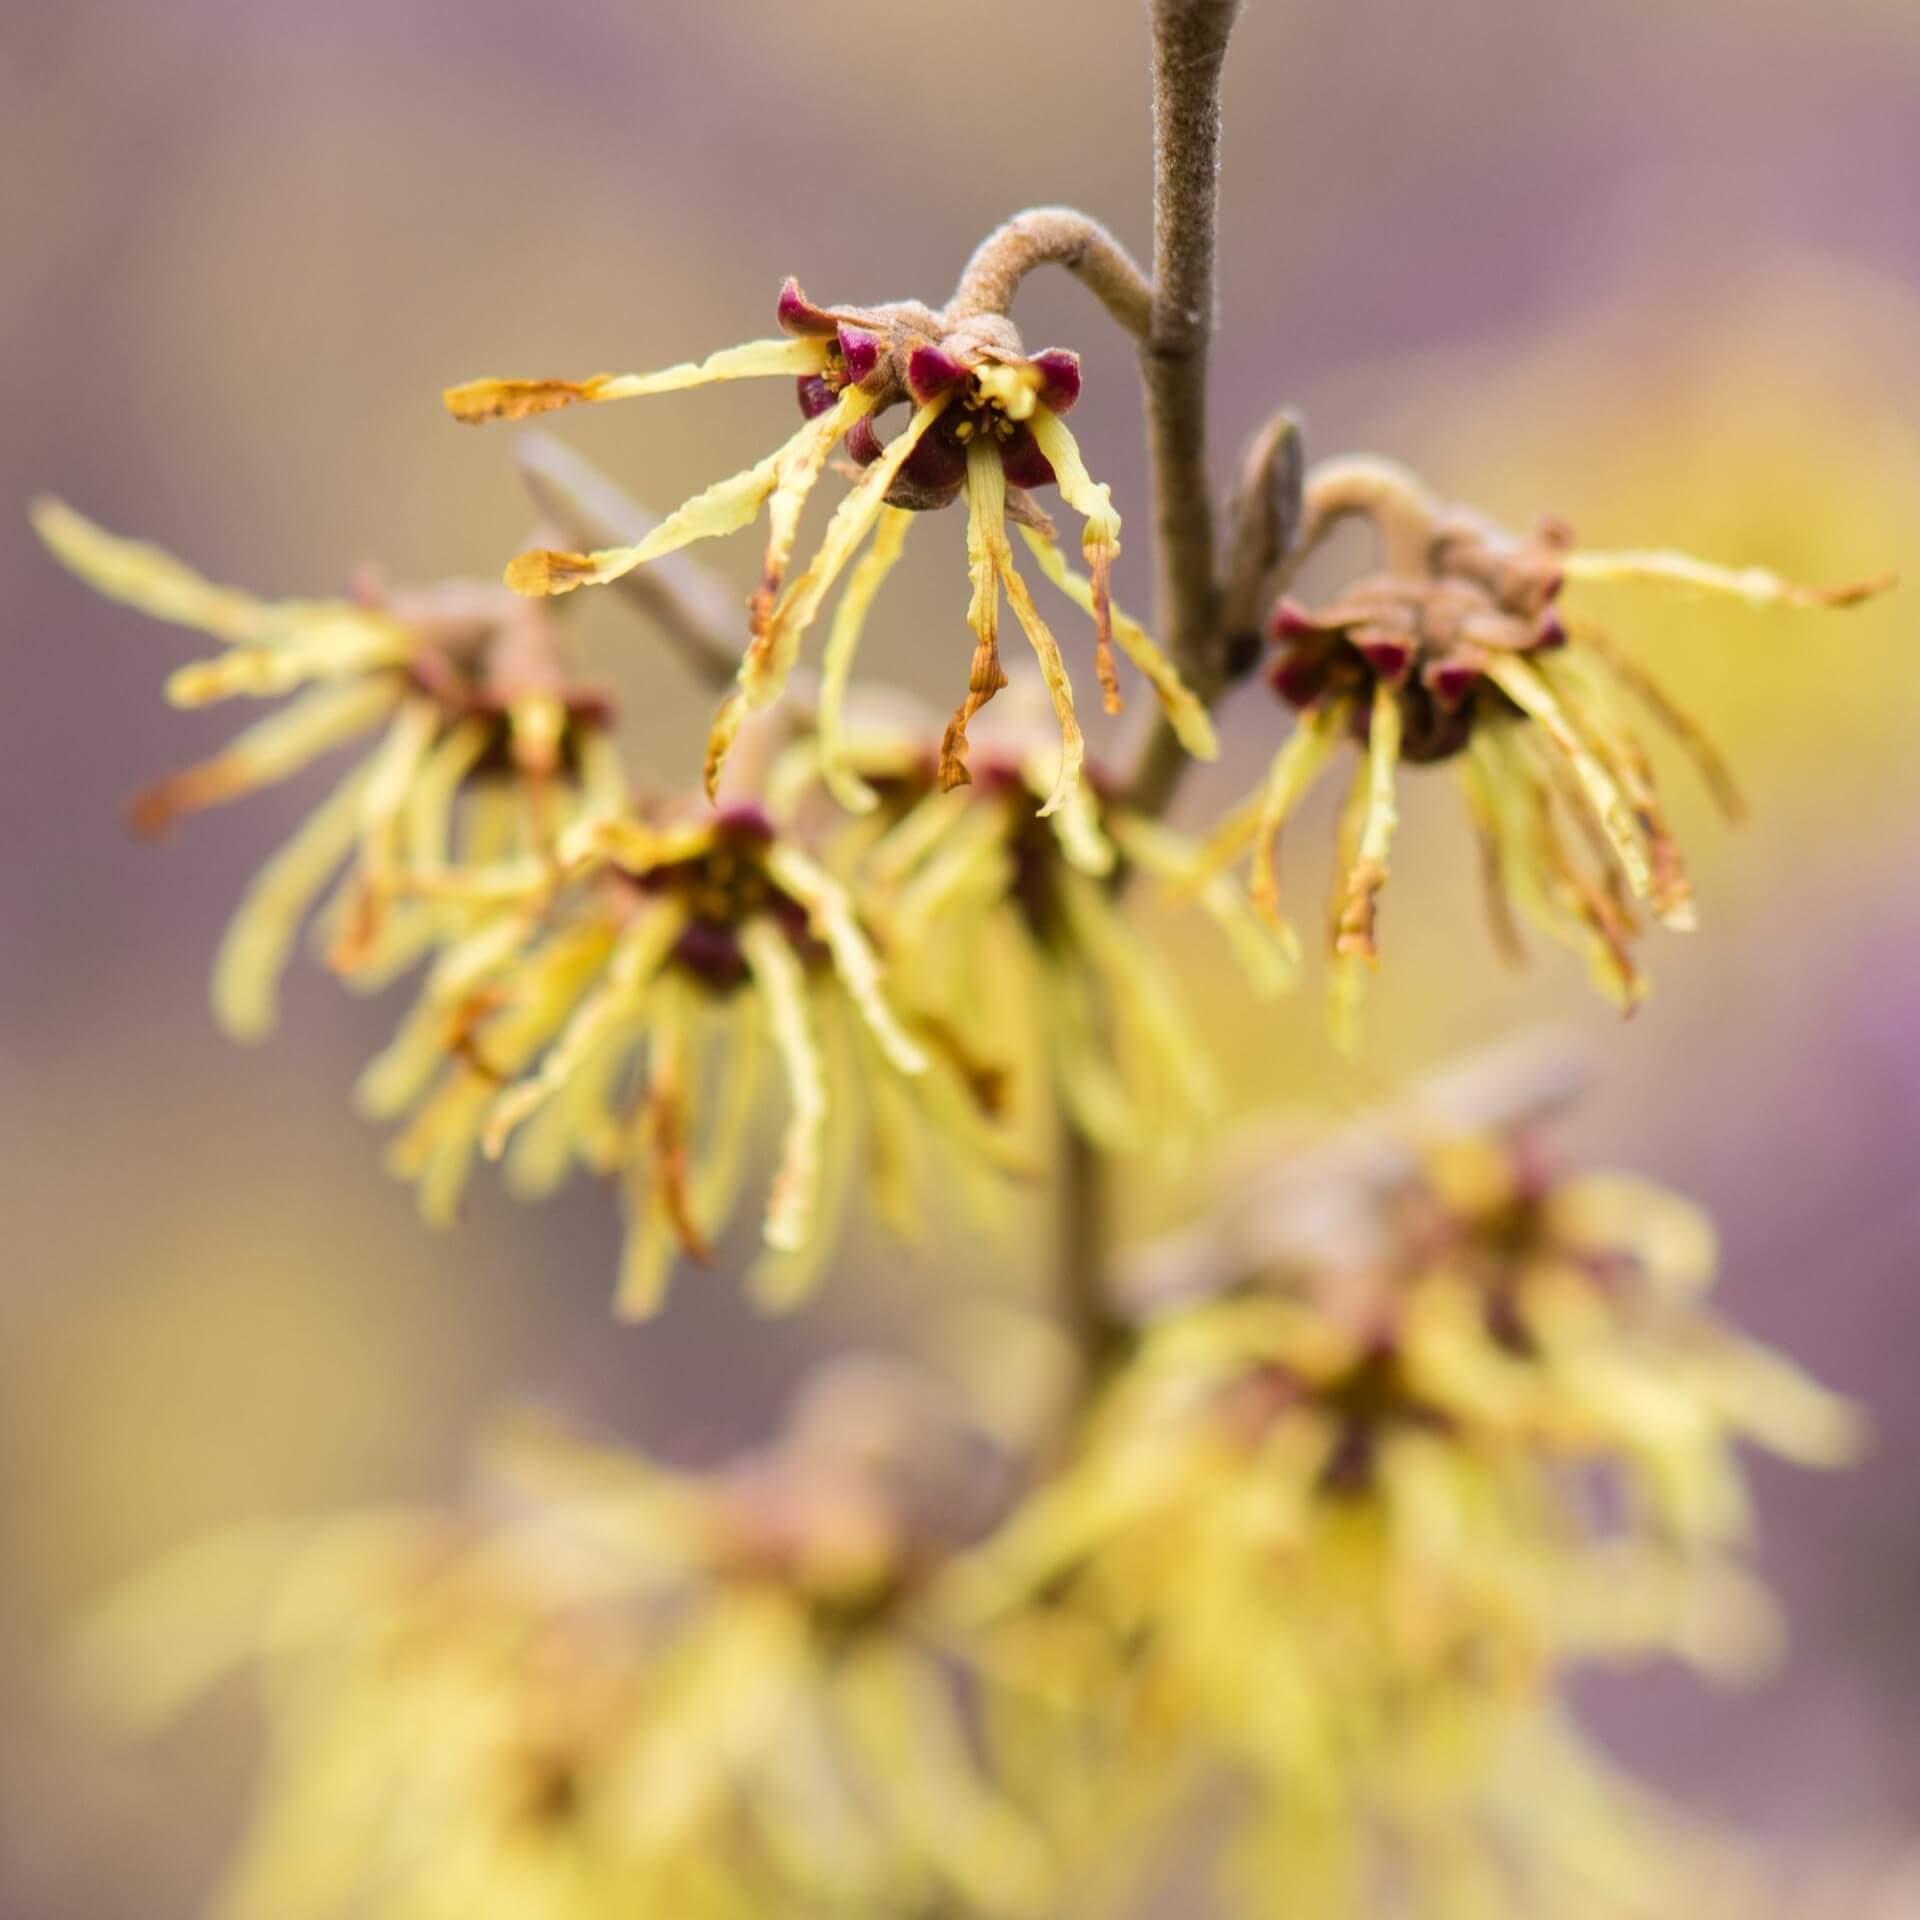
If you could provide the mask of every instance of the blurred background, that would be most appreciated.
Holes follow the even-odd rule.
[[[974,0],[921,21],[877,0],[544,0],[69,0],[0,11],[0,346],[7,367],[0,550],[8,591],[0,978],[0,1698],[0,1909],[13,1920],[194,1913],[241,1814],[252,1755],[238,1715],[131,1754],[103,1751],[61,1714],[53,1664],[61,1625],[85,1598],[193,1531],[254,1513],[446,1494],[488,1409],[528,1396],[695,1459],[766,1428],[806,1357],[877,1311],[909,1335],[982,1260],[958,1242],[922,1271],[857,1245],[816,1318],[769,1326],[693,1275],[658,1328],[620,1329],[606,1312],[618,1224],[602,1192],[516,1209],[483,1177],[455,1234],[424,1232],[346,1096],[394,1016],[303,971],[269,1050],[236,1050],[211,1029],[204,982],[217,930],[249,873],[312,801],[304,786],[196,821],[158,848],[123,833],[126,794],[223,738],[229,716],[168,711],[158,687],[192,642],[90,597],[31,542],[23,507],[38,489],[266,593],[329,593],[363,560],[406,580],[495,571],[529,527],[505,434],[456,430],[437,393],[460,377],[657,365],[765,332],[785,272],[827,300],[943,294],[979,234],[1025,202],[1079,203],[1146,252],[1148,127],[1143,9],[1114,0]],[[1594,544],[1667,544],[1828,581],[1920,564],[1920,10],[1900,0],[1592,0],[1577,9],[1521,0],[1250,0],[1230,68],[1215,463],[1276,403],[1304,409],[1315,451],[1389,448],[1513,523],[1560,511]],[[1920,1493],[1920,1259],[1920,698],[1910,590],[1846,620],[1621,601],[1612,623],[1723,739],[1758,804],[1736,835],[1670,770],[1704,905],[1701,933],[1653,943],[1654,1001],[1623,1027],[1557,951],[1507,974],[1488,950],[1452,783],[1410,780],[1367,1051],[1349,1066],[1329,1050],[1318,988],[1256,1012],[1209,939],[1183,956],[1242,1107],[1283,1099],[1334,1116],[1491,1038],[1544,1023],[1575,1033],[1604,1066],[1569,1145],[1697,1194],[1723,1223],[1730,1308],[1874,1410],[1875,1453],[1848,1477],[1762,1472],[1763,1558],[1795,1621],[1790,1661],[1757,1691],[1725,1698],[1659,1679],[1606,1688],[1595,1709],[1622,1751],[1704,1809],[1754,1828],[1808,1888],[1849,1885],[1920,1833]],[[748,387],[564,422],[565,434],[661,507],[769,445],[767,390]],[[1127,352],[1066,280],[1022,296],[1025,337],[1086,353],[1082,444],[1144,530],[1137,391]],[[628,697],[636,759],[670,785],[693,775],[708,700],[618,606],[580,609],[591,658]],[[964,661],[958,528],[908,560],[866,667],[946,697]],[[1227,711],[1228,763],[1190,780],[1179,814],[1199,823],[1248,786],[1270,747],[1272,709],[1251,689]],[[1290,853],[1317,888],[1325,835],[1306,828]],[[1122,560],[1123,598],[1144,603],[1146,540]],[[1150,1192],[1135,1227],[1173,1217],[1179,1195]]]

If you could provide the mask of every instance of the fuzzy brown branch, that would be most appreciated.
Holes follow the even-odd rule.
[[[1207,365],[1214,315],[1222,67],[1241,0],[1149,0],[1152,29],[1155,162],[1153,305],[1143,363],[1156,533],[1156,617],[1161,640],[1202,702],[1212,705],[1227,677],[1206,443]],[[1164,720],[1150,737],[1134,782],[1133,804],[1152,814],[1165,809],[1186,755]]]
[[[944,316],[950,324],[983,315],[1007,313],[1023,279],[1038,267],[1057,264],[1072,273],[1101,303],[1116,322],[1138,342],[1148,339],[1152,313],[1152,291],[1140,267],[1105,227],[1088,216],[1066,207],[1035,208],[1014,216],[979,244],[966,266]]]
[[[1200,698],[1211,706],[1227,677],[1206,439],[1207,363],[1214,315],[1221,73],[1241,0],[1151,0],[1154,113],[1154,278],[1141,354],[1155,515],[1156,615],[1162,641]],[[1070,1124],[1062,1130],[1060,1310],[1082,1360],[1084,1392],[1096,1385],[1127,1331],[1109,1296],[1111,1183],[1100,1151]],[[1188,756],[1164,719],[1156,723],[1133,783],[1132,804],[1150,814],[1163,810]]]

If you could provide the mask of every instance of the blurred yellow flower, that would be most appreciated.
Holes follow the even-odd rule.
[[[1166,1150],[1195,1142],[1220,1104],[1208,1053],[1152,940],[1127,920],[1120,889],[1133,872],[1184,883],[1198,855],[1190,842],[1137,811],[1093,768],[1063,804],[1049,811],[1050,754],[1032,699],[1018,701],[980,753],[966,791],[943,790],[936,733],[901,714],[843,729],[837,716],[791,750],[770,776],[778,805],[793,807],[815,781],[854,801],[861,816],[833,841],[837,865],[857,879],[885,938],[891,992],[995,1097],[1034,1158],[1056,1102],[1086,1136],[1110,1151]],[[1193,901],[1224,934],[1256,994],[1272,996],[1292,984],[1298,953],[1285,933],[1262,922],[1230,877],[1215,873],[1193,890]]]
[[[618,1297],[625,1315],[644,1316],[658,1305],[677,1252],[705,1262],[735,1207],[769,1055],[785,1076],[788,1119],[764,1219],[765,1256],[749,1278],[755,1297],[770,1307],[797,1303],[831,1252],[863,1159],[893,1225],[911,1228],[917,1203],[909,1168],[921,1143],[974,1160],[989,1141],[974,1091],[916,1021],[903,1020],[883,986],[867,906],[758,807],[743,806],[652,824],[628,812],[582,820],[560,844],[561,881],[540,861],[476,868],[418,885],[476,915],[473,929],[441,952],[400,1032],[361,1079],[361,1104],[377,1116],[413,1113],[391,1156],[395,1170],[418,1181],[429,1218],[450,1219],[477,1151],[510,1152],[508,1174],[522,1194],[548,1192],[577,1164],[620,1180],[631,1222]]]
[[[1479,1855],[1470,1813],[1516,1740],[1535,1740],[1555,1684],[1571,1662],[1663,1652],[1736,1673],[1771,1647],[1772,1613],[1740,1566],[1746,1508],[1734,1448],[1743,1439],[1812,1465],[1843,1461],[1857,1442],[1853,1414],[1783,1361],[1724,1329],[1699,1303],[1714,1271],[1714,1235],[1695,1209],[1645,1182],[1619,1175],[1563,1176],[1545,1154],[1533,1113],[1470,1129],[1423,1121],[1366,1129],[1263,1181],[1218,1223],[1146,1256],[1136,1279],[1145,1320],[1067,1463],[973,1558],[962,1579],[982,1618],[1017,1612],[1043,1595],[1089,1610],[1147,1665],[1171,1710],[1263,1784],[1262,1843],[1298,1850],[1287,1881],[1313,1913],[1361,1911],[1374,1846],[1438,1847],[1413,1912],[1498,1913],[1500,1846]],[[1555,1819],[1554,1796],[1530,1790],[1517,1809]],[[1444,1904],[1448,1886],[1480,1887],[1480,1900]]]
[[[132,818],[142,832],[160,832],[181,814],[230,800],[293,776],[324,754],[382,728],[379,740],[259,874],[227,931],[215,969],[214,1006],[221,1025],[237,1038],[262,1038],[275,1024],[278,983],[303,918],[331,878],[346,869],[322,917],[331,965],[362,986],[380,986],[417,961],[448,932],[445,913],[420,898],[415,883],[467,865],[550,857],[560,833],[581,815],[618,806],[626,794],[607,696],[581,683],[551,617],[495,586],[460,582],[387,594],[371,585],[353,600],[268,602],[209,582],[157,548],[113,537],[55,500],[35,505],[34,526],[64,564],[108,596],[221,639],[227,651],[174,672],[167,689],[175,705],[196,706],[228,698],[297,696],[211,757],[138,795]]]
[[[220,1906],[232,1919],[577,1920],[582,1916],[911,1915],[948,1910],[1012,1920],[1056,1911],[1058,1861],[1043,1829],[1001,1790],[970,1736],[966,1689],[992,1688],[940,1628],[928,1587],[997,1501],[1004,1460],[927,1381],[876,1362],[843,1362],[812,1389],[779,1442],[711,1473],[672,1472],[538,1428],[513,1433],[494,1454],[492,1498],[464,1509],[257,1526],[185,1550],[98,1611],[79,1643],[79,1671],[94,1699],[138,1727],[175,1715],[230,1666],[259,1667],[274,1749],[261,1800]]]

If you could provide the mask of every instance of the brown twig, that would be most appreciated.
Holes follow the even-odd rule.
[[[1143,365],[1156,532],[1156,616],[1161,640],[1200,699],[1212,705],[1227,679],[1206,438],[1207,362],[1214,316],[1220,126],[1219,79],[1241,0],[1149,0],[1152,29],[1155,160],[1153,306]],[[1134,779],[1131,803],[1142,812],[1159,813],[1170,798],[1187,756],[1163,719],[1150,735]]]
[[[1151,326],[1152,290],[1138,265],[1105,227],[1088,216],[1066,207],[1031,208],[1011,218],[981,242],[967,264],[943,317],[951,324],[986,314],[1006,314],[1025,276],[1040,266],[1059,265],[1070,272],[1097,297],[1115,321],[1137,341],[1146,342]]]
[[[1162,641],[1201,700],[1211,705],[1227,679],[1211,485],[1206,456],[1207,359],[1214,314],[1221,72],[1241,0],[1151,0],[1154,110],[1154,275],[1141,350],[1154,504],[1157,620]],[[1061,1267],[1058,1282],[1062,1315],[1083,1362],[1083,1389],[1095,1385],[1126,1330],[1108,1295],[1111,1223],[1105,1161],[1096,1147],[1069,1123],[1064,1126],[1060,1161]],[[1169,726],[1160,719],[1150,736],[1132,784],[1130,804],[1149,814],[1164,809],[1188,756]]]

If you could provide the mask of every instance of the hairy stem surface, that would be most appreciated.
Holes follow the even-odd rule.
[[[1206,452],[1207,363],[1214,316],[1220,125],[1219,89],[1227,47],[1241,0],[1150,0],[1153,53],[1154,147],[1154,274],[1144,331],[1139,330],[1153,492],[1156,566],[1155,609],[1160,638],[1200,699],[1211,706],[1227,679],[1211,485]],[[1094,1385],[1126,1331],[1106,1293],[1111,1221],[1108,1169],[1098,1149],[1069,1124],[1062,1130],[1060,1309],[1083,1362],[1085,1384]],[[1162,719],[1154,725],[1133,783],[1131,804],[1152,815],[1165,809],[1188,756]]]
[[[949,324],[986,314],[1006,314],[1024,277],[1041,266],[1058,265],[1070,272],[1097,297],[1113,319],[1135,340],[1145,343],[1151,325],[1152,293],[1145,274],[1103,224],[1070,208],[1048,207],[1026,210],[1006,222],[977,246],[944,313]]]
[[[1214,318],[1220,129],[1219,80],[1241,0],[1151,0],[1155,168],[1153,300],[1148,337],[1142,354],[1156,533],[1156,617],[1160,638],[1200,699],[1211,705],[1226,679],[1211,486],[1206,457],[1207,360]],[[1170,798],[1186,756],[1163,721],[1150,736],[1134,785],[1133,804],[1150,814],[1160,812]]]

